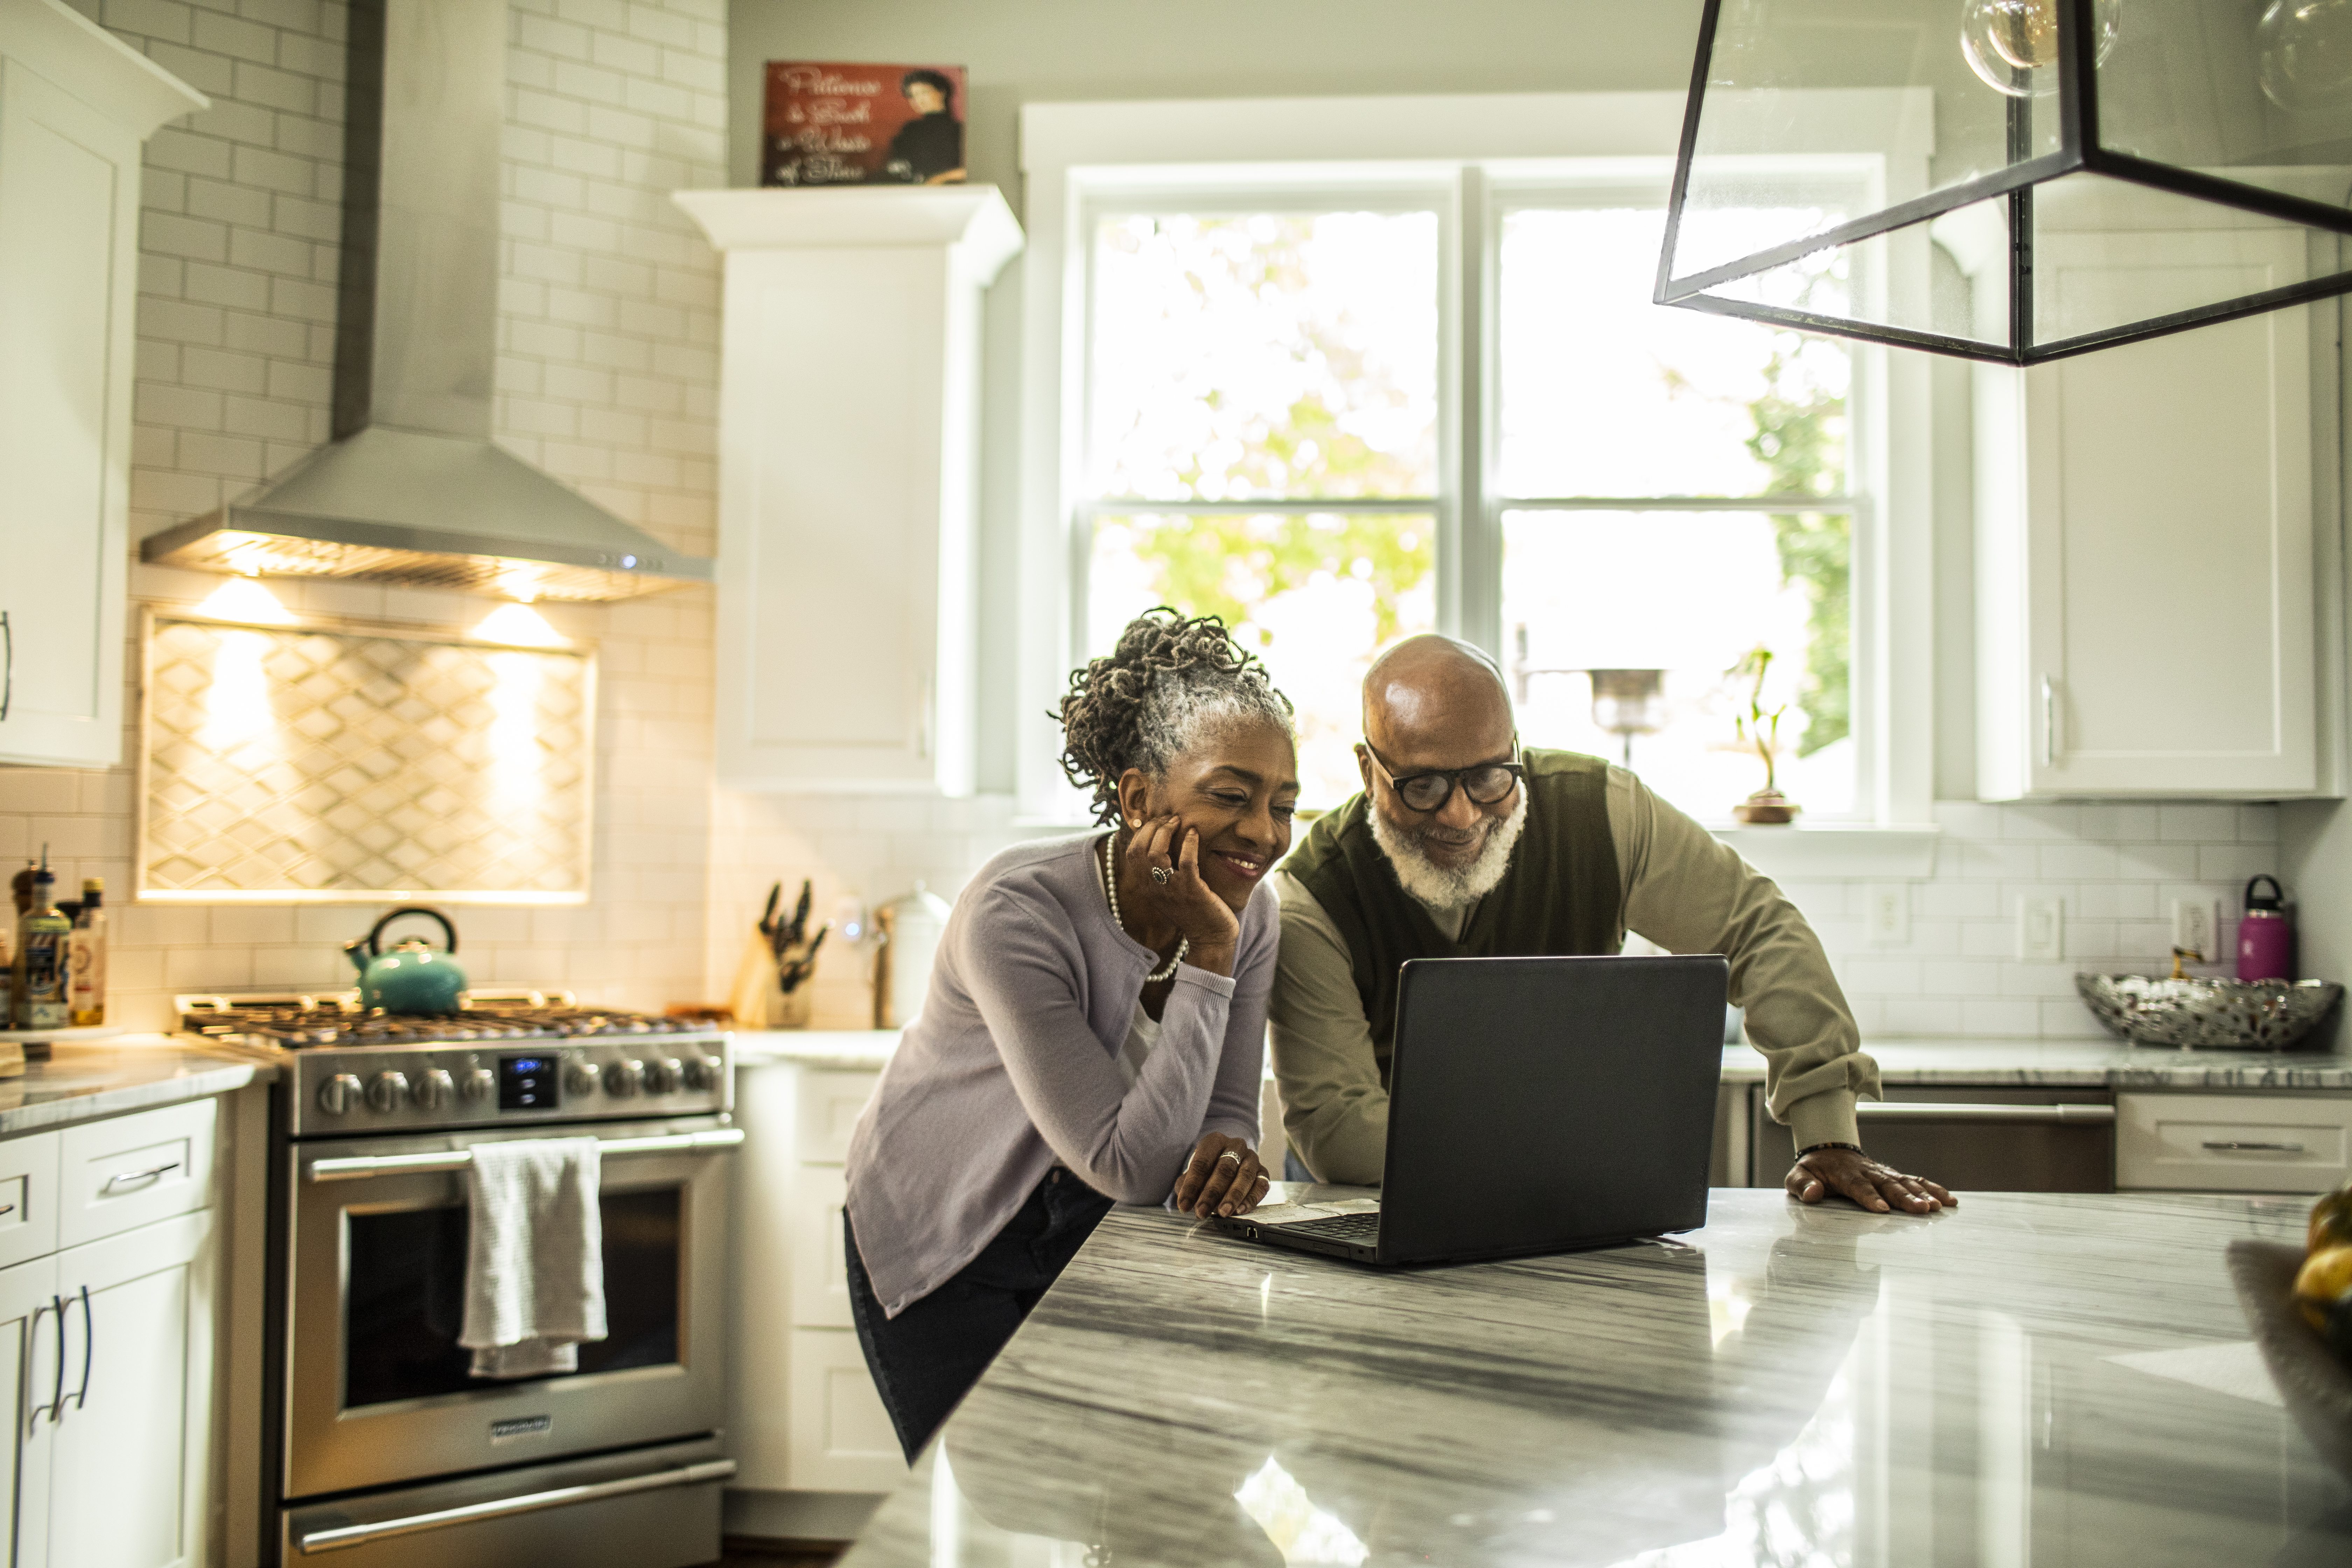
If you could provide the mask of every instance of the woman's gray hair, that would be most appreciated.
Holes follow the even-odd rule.
[[[1091,791],[1097,822],[1109,824],[1118,817],[1118,783],[1130,767],[1157,779],[1211,727],[1239,721],[1271,723],[1295,742],[1292,703],[1272,686],[1264,664],[1234,642],[1221,619],[1213,616],[1187,618],[1172,608],[1160,605],[1128,624],[1110,656],[1091,660],[1074,675],[1056,713],[1066,740],[1061,764],[1073,784]]]

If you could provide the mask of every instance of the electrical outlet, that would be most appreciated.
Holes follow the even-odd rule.
[[[1896,946],[1907,944],[1910,939],[1909,887],[1902,883],[1874,883],[1866,886],[1864,892],[1866,941],[1873,946]]]
[[[2056,963],[2063,959],[2063,900],[2027,898],[2020,900],[2018,913],[2019,958],[2028,962]]]
[[[2216,900],[2187,899],[2171,901],[2172,946],[2189,955],[2190,962],[2219,963],[2222,959],[2218,951],[2221,924],[2220,902]]]

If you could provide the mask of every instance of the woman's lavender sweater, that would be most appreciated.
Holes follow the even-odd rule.
[[[847,1155],[847,1205],[859,1252],[886,1313],[894,1317],[955,1275],[1008,1222],[1057,1160],[1095,1190],[1124,1203],[1164,1201],[1199,1137],[1213,1131],[1256,1142],[1265,1019],[1276,952],[1279,910],[1270,884],[1258,887],[1243,914],[1233,978],[1181,965],[1165,1006],[1158,1043],[1129,1089],[1116,1065],[1146,977],[1161,961],[1112,921],[1101,877],[1100,832],[1020,846],[995,857],[961,893],[947,923],[920,1015],[907,1029],[853,1133]]]

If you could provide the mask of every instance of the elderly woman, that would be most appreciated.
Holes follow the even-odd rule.
[[[1255,1152],[1263,1041],[1279,917],[1266,876],[1288,847],[1297,782],[1290,705],[1213,617],[1188,620],[1162,608],[1129,625],[1112,654],[1077,671],[1061,705],[1066,767],[1110,831],[1020,846],[992,859],[959,898],[938,951],[927,996],[856,1128],[848,1152],[847,1271],[854,1315],[868,1367],[910,1460],[988,1364],[1114,1203],[1161,1204],[1200,1215],[1246,1213],[1269,1189]]]

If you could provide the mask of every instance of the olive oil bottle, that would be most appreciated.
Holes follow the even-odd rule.
[[[74,917],[68,941],[68,1022],[77,1027],[104,1025],[107,982],[107,926],[101,879],[85,879],[79,908]]]
[[[68,1026],[69,1007],[67,975],[71,921],[55,906],[55,879],[47,865],[46,847],[42,861],[33,879],[30,906],[19,923],[15,984],[17,1027],[37,1030],[63,1028]]]

